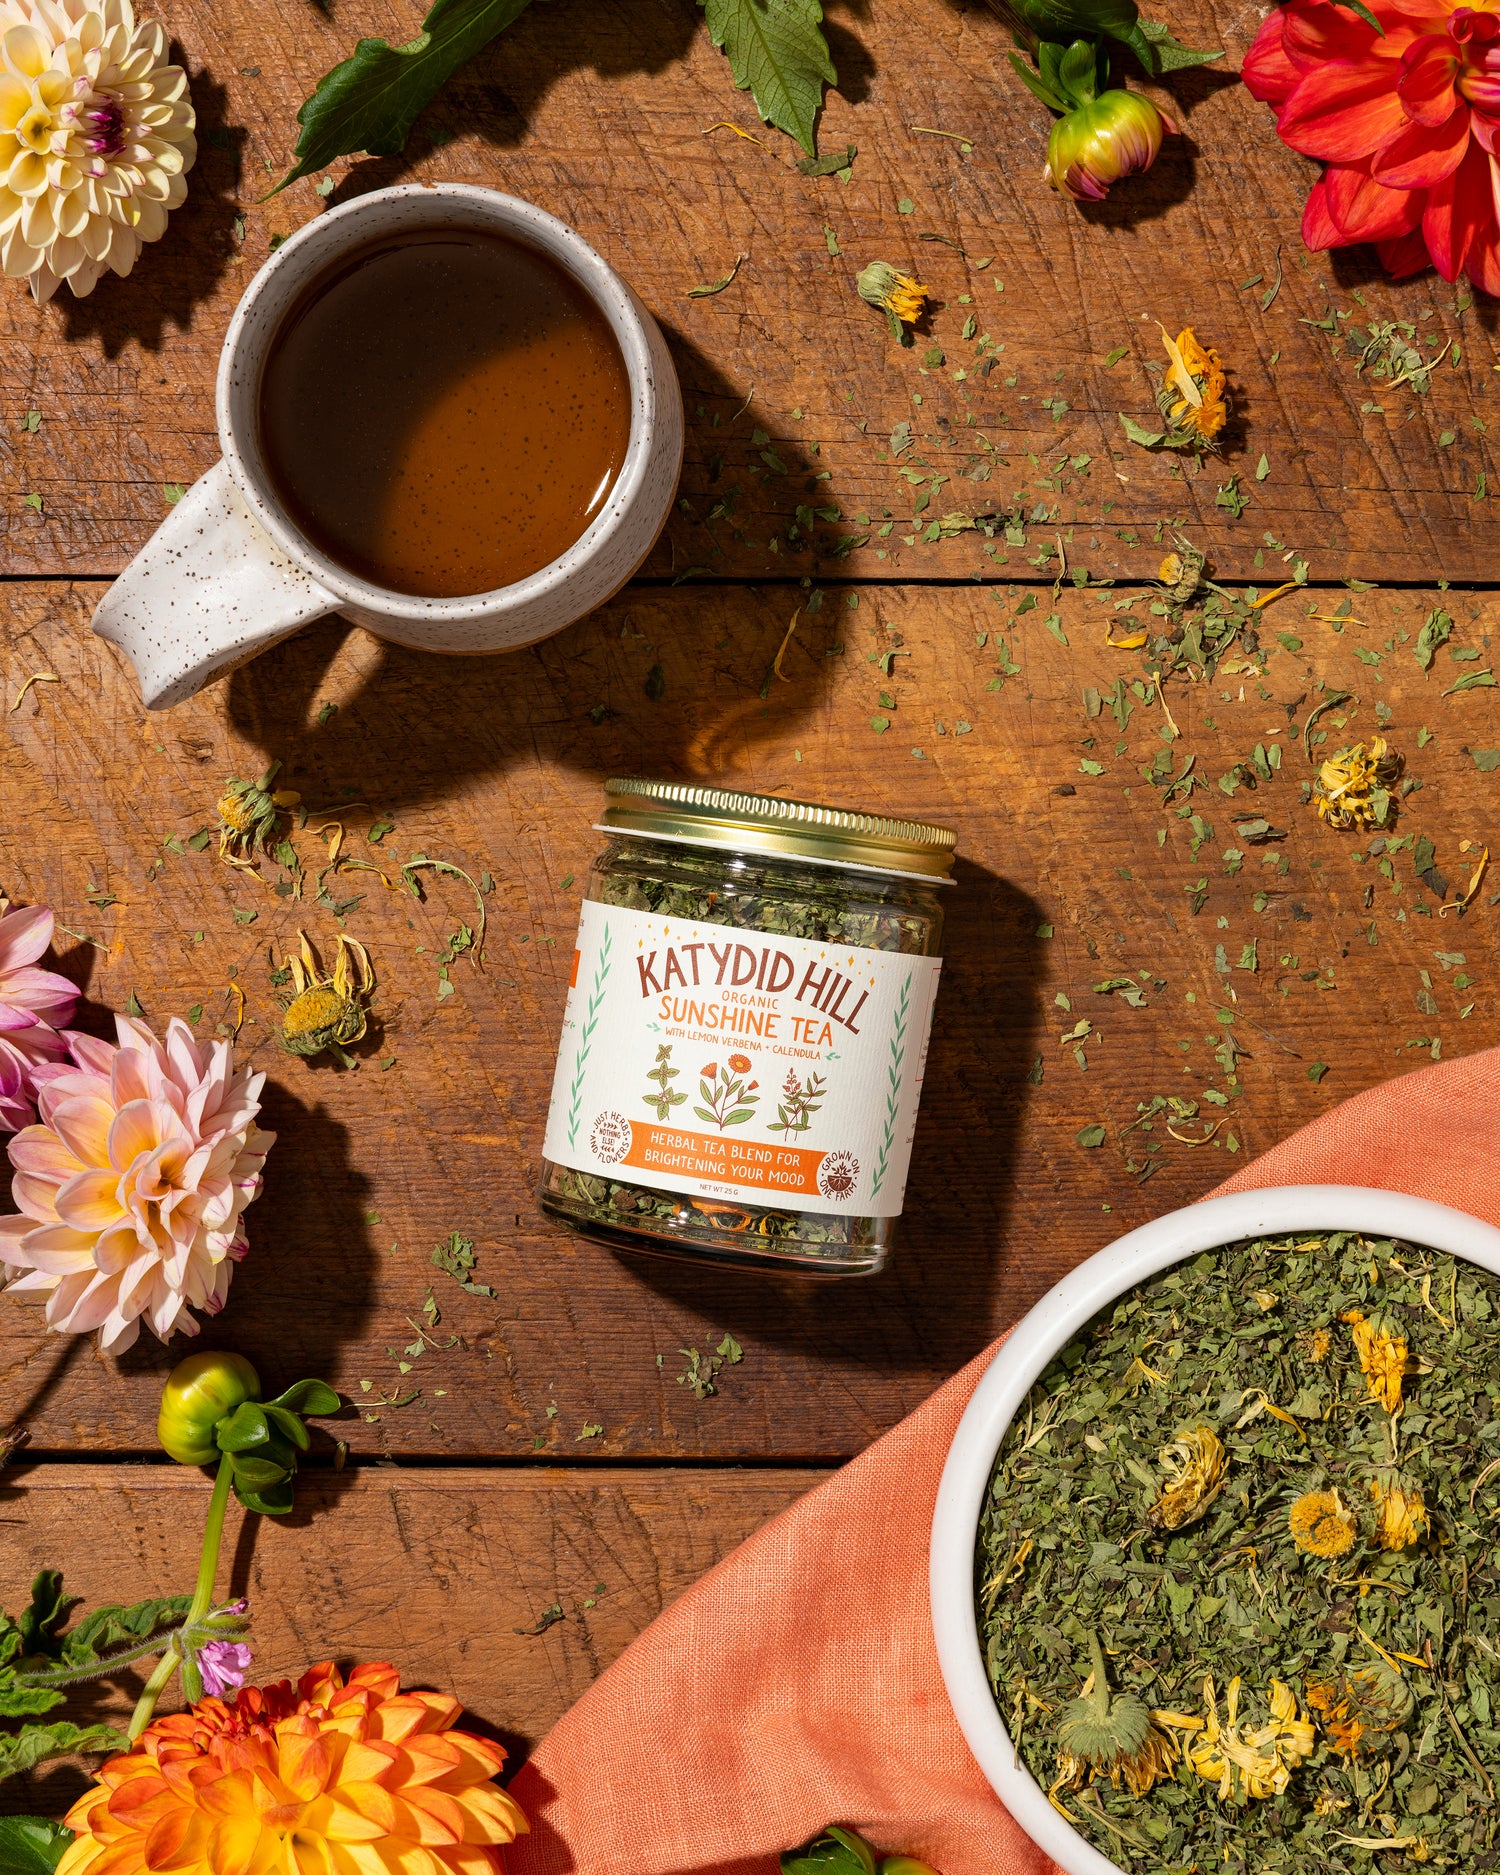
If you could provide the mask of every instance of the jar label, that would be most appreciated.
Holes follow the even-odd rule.
[[[889,1218],[901,1210],[941,960],[696,922],[587,901],[582,910],[544,1145],[546,1158],[578,1172],[713,1200],[749,1202],[797,1211]]]

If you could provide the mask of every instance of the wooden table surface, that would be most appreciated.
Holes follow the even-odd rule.
[[[153,1022],[181,1013],[211,1036],[247,996],[242,1049],[267,1075],[267,1120],[279,1135],[227,1310],[212,1330],[277,1381],[320,1372],[350,1399],[343,1473],[324,1434],[296,1519],[237,1531],[234,1579],[258,1604],[259,1671],[278,1675],[325,1653],[389,1655],[527,1747],[661,1606],[763,1520],[892,1425],[1080,1259],[1123,1230],[1202,1195],[1237,1165],[1363,1087],[1499,1040],[1489,887],[1464,917],[1438,910],[1491,835],[1500,730],[1489,686],[1445,692],[1491,662],[1493,308],[1428,276],[1391,287],[1368,252],[1307,256],[1297,226],[1312,171],[1231,77],[1260,18],[1255,7],[1174,5],[1180,37],[1227,47],[1225,66],[1171,84],[1185,128],[1149,177],[1084,214],[1042,183],[1045,118],[1006,69],[1004,33],[983,5],[836,6],[829,33],[845,83],[826,109],[822,146],[859,145],[851,180],[805,178],[730,81],[691,1],[533,7],[418,124],[405,158],[339,164],[326,201],[306,182],[258,206],[293,141],[295,106],[359,33],[416,31],[414,0],[318,7],[181,0],[172,13],[205,137],[188,204],[130,279],[38,311],[20,289],[0,295],[0,507],[6,600],[0,666],[0,889],[56,909],[90,1029],[134,993]],[[406,177],[474,180],[524,195],[572,222],[633,282],[668,334],[687,400],[688,448],[678,510],[642,575],[607,608],[542,646],[493,661],[425,658],[325,621],[167,714],[146,715],[123,661],[86,629],[92,605],[165,513],[164,485],[189,482],[214,461],[213,372],[226,320],[274,237],[359,192]],[[812,1287],[622,1258],[544,1225],[532,1197],[572,939],[607,774],[701,778],[951,823],[961,855],[901,1245],[880,1278]],[[0,1480],[0,1582],[12,1602],[31,1568],[56,1561],[86,1595],[187,1585],[202,1481],[155,1461],[155,1400],[183,1345],[143,1342],[118,1360],[46,1335],[35,1307],[0,1298],[0,1415],[30,1424],[31,1451]],[[347,921],[379,970],[373,1033],[353,1074],[278,1053],[269,972],[302,925],[326,948],[339,930],[327,906],[276,896],[194,845],[225,779],[276,759],[305,801],[381,864],[422,852],[492,876],[486,969],[459,960],[441,997],[436,954],[473,902],[451,878],[412,901],[368,876]],[[1205,547],[1220,581],[1271,587],[1300,555],[1309,581],[1264,612],[1265,671],[1233,659],[1213,682],[1146,691],[1141,655],[1105,643],[1118,600],[1143,604],[1174,525]],[[1150,418],[1157,317],[1221,348],[1243,420],[1202,475],[1126,443],[1118,413]],[[1338,737],[1389,733],[1419,784],[1382,843],[1322,826],[1305,802],[1307,712],[1339,690]],[[1375,385],[1331,333],[1369,319],[1404,319],[1449,348],[1424,397]],[[935,292],[914,348],[895,347],[851,283],[873,257],[911,267]],[[464,1293],[430,1258],[449,1231],[471,1236],[491,1300]],[[745,1352],[701,1401],[680,1378],[728,1330]],[[1163,747],[1209,783],[1184,804],[1147,775]],[[1453,636],[1424,672],[1415,635],[1441,607]],[[1203,1117],[1167,1129],[1156,1096],[1198,1100]],[[36,1779],[28,1801],[51,1807],[74,1771]],[[743,252],[750,257],[726,292],[689,299]],[[1236,834],[1250,816],[1273,823],[1262,845]],[[1094,985],[1130,976],[1139,1007]]]

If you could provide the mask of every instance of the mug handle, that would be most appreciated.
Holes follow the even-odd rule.
[[[94,633],[120,647],[133,662],[146,709],[166,709],[196,694],[208,682],[311,621],[338,610],[341,600],[309,577],[270,537],[255,519],[221,460],[190,488],[98,605],[91,620]]]

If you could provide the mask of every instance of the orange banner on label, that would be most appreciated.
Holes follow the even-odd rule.
[[[712,1135],[635,1120],[629,1121],[630,1143],[619,1163],[649,1173],[669,1173],[790,1196],[819,1195],[818,1172],[828,1154],[822,1151]]]

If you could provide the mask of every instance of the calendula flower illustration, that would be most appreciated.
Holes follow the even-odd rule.
[[[1309,1491],[1297,1499],[1289,1511],[1289,1527],[1294,1543],[1306,1553],[1324,1558],[1332,1558],[1346,1553],[1352,1546],[1357,1530],[1356,1520],[1344,1503],[1337,1489]]]
[[[1191,326],[1182,329],[1175,340],[1160,326],[1169,363],[1158,403],[1170,427],[1165,443],[1169,447],[1215,448],[1230,415],[1225,373],[1217,352],[1202,345]]]
[[[1367,745],[1362,742],[1340,750],[1321,764],[1311,795],[1319,817],[1340,830],[1388,823],[1397,804],[1392,791],[1400,779],[1405,760],[1378,736]]]
[[[892,337],[909,344],[911,339],[904,331],[904,324],[913,324],[922,317],[930,290],[911,276],[882,261],[875,261],[867,265],[856,277],[856,289],[862,299],[884,312]]]
[[[1169,1475],[1148,1515],[1150,1522],[1160,1528],[1177,1530],[1199,1519],[1223,1489],[1228,1468],[1223,1444],[1209,1427],[1201,1425],[1179,1430],[1173,1441],[1158,1453],[1158,1462]]]
[[[1117,1790],[1123,1781],[1134,1795],[1144,1795],[1158,1779],[1170,1775],[1180,1755],[1176,1741],[1156,1726],[1149,1708],[1135,1694],[1110,1692],[1103,1654],[1097,1635],[1090,1634],[1092,1671],[1080,1695],[1066,1705],[1059,1720],[1057,1736],[1057,1779],[1052,1790],[1077,1790],[1096,1776],[1107,1776]]]
[[[248,1250],[241,1214],[260,1192],[262,1167],[275,1135],[255,1126],[264,1076],[236,1066],[230,1042],[197,1043],[186,1023],[174,1017],[162,1042],[143,1021],[118,1017],[118,1046],[77,1034],[69,1036],[69,1061],[40,1070],[38,1093],[40,1120],[11,1139],[12,1194],[21,1215],[0,1218],[0,1261],[19,1273],[9,1290],[45,1296],[48,1327],[73,1334],[98,1330],[101,1349],[119,1352],[135,1343],[143,1319],[160,1340],[200,1331],[190,1308],[217,1314],[227,1296],[233,1266]]]
[[[284,789],[272,791],[272,785],[282,765],[279,760],[273,761],[257,782],[230,777],[216,806],[220,819],[219,854],[226,864],[255,872],[257,849],[269,851],[278,835],[281,811],[300,804],[300,792]]]
[[[55,934],[53,914],[43,906],[11,910],[6,900],[0,898],[0,1131],[15,1132],[35,1120],[35,1077],[37,1068],[63,1060],[67,1051],[67,1038],[58,1032],[72,1018],[79,994],[77,987],[61,974],[36,967]]]
[[[331,1662],[305,1672],[295,1688],[288,1683],[241,1690],[232,1706],[212,1697],[149,1725],[129,1752],[109,1760],[65,1820],[75,1834],[59,1865],[59,1875],[146,1875],[169,1866],[174,1875],[502,1875],[500,1847],[528,1829],[517,1802],[493,1782],[507,1755],[488,1739],[457,1729],[459,1702],[439,1693],[400,1691],[398,1672],[386,1663],[356,1666],[347,1681]]]
[[[1221,1724],[1213,1679],[1205,1679],[1203,1688],[1206,1714],[1204,1731],[1188,1745],[1188,1762],[1199,1777],[1218,1786],[1219,1799],[1241,1802],[1264,1799],[1285,1792],[1294,1769],[1313,1752],[1316,1740],[1312,1722],[1299,1714],[1295,1697],[1290,1688],[1274,1678],[1269,1684],[1269,1720],[1258,1726],[1240,1725],[1238,1710],[1241,1682],[1238,1676],[1227,1687],[1225,1718]]]
[[[1404,1377],[1409,1363],[1409,1350],[1405,1337],[1382,1317],[1368,1318],[1354,1310],[1351,1322],[1353,1344],[1371,1397],[1379,1402],[1388,1413],[1395,1414],[1401,1408]]]
[[[1401,1727],[1411,1715],[1415,1702],[1412,1690],[1400,1674],[1380,1661],[1328,1682],[1314,1682],[1307,1687],[1307,1704],[1315,1714],[1331,1748],[1339,1755],[1351,1759],[1378,1746],[1381,1739]]]
[[[375,975],[364,945],[342,933],[338,939],[332,976],[323,977],[317,957],[304,933],[299,930],[300,952],[287,956],[294,992],[285,1002],[279,1041],[288,1052],[307,1057],[328,1051],[347,1068],[357,1065],[344,1045],[361,1039],[366,1032],[368,999],[375,986]]]
[[[749,1057],[741,1053],[735,1053],[728,1056],[728,1065],[732,1072],[743,1075],[750,1071],[752,1063]]]
[[[0,0],[0,265],[8,276],[27,278],[36,301],[47,302],[65,280],[78,298],[88,295],[106,269],[127,276],[144,244],[161,238],[170,212],[183,203],[196,154],[195,119],[184,70],[168,61],[168,35],[157,22],[137,20],[129,0]]]
[[[1382,1470],[1369,1481],[1369,1494],[1375,1506],[1375,1540],[1382,1549],[1396,1551],[1408,1548],[1427,1532],[1429,1520],[1421,1489],[1397,1472]]]

